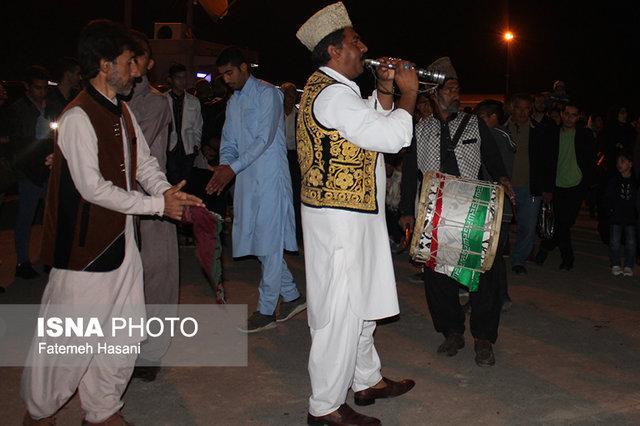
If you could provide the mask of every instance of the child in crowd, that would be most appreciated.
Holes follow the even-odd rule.
[[[622,152],[617,155],[616,165],[618,173],[609,180],[606,193],[606,205],[609,211],[610,225],[610,259],[612,267],[611,271],[613,275],[632,276],[636,252],[636,226],[638,206],[638,198],[637,183],[632,173],[632,155]],[[621,255],[621,244],[624,237],[624,259]],[[620,266],[623,260],[623,267]]]

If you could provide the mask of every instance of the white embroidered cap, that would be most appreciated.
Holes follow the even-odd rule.
[[[305,22],[296,33],[296,36],[311,52],[322,39],[333,32],[343,28],[352,26],[352,24],[345,7],[342,2],[337,2],[322,9],[316,13]]]
[[[458,79],[456,71],[451,62],[449,57],[442,57],[433,62],[432,64],[427,67],[427,70],[436,72],[440,73],[444,75],[446,79]]]

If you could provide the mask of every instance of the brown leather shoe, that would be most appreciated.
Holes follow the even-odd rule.
[[[495,357],[492,348],[492,344],[488,340],[480,339],[476,339],[475,342],[474,347],[476,355],[475,360],[476,364],[481,367],[487,367],[495,365]]]
[[[89,422],[85,420],[82,421],[82,426],[134,426],[133,424],[126,421],[120,412],[117,412],[102,422],[96,423]]]
[[[456,333],[452,333],[447,336],[444,342],[438,347],[437,352],[439,354],[444,354],[450,357],[455,356],[460,349],[464,348],[465,344],[464,337],[460,334]]]
[[[406,393],[412,389],[415,385],[414,381],[409,379],[405,379],[399,382],[396,382],[383,377],[383,381],[387,384],[384,388],[377,389],[372,387],[354,393],[354,401],[356,405],[363,406],[374,404],[376,398],[392,398]]]
[[[32,418],[28,412],[26,412],[23,419],[23,426],[55,426],[56,424],[55,417],[53,416],[48,417],[36,420]]]
[[[357,425],[376,426],[382,425],[381,424],[380,420],[376,418],[363,415],[353,410],[350,406],[345,403],[340,406],[337,410],[324,416],[318,417],[308,414],[307,424],[313,426],[353,426]]]

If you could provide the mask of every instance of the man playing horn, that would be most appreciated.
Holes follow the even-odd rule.
[[[352,387],[356,405],[372,405],[376,398],[394,397],[408,392],[415,384],[412,380],[393,381],[383,377],[373,338],[376,320],[396,315],[399,311],[395,280],[385,220],[385,172],[383,153],[395,153],[410,144],[412,133],[412,115],[417,95],[418,82],[416,73],[408,62],[388,58],[380,60],[385,64],[394,63],[396,71],[379,66],[377,89],[368,99],[363,100],[358,86],[353,80],[363,72],[363,56],[367,48],[353,28],[344,5],[338,2],[317,12],[298,30],[297,37],[312,53],[313,62],[318,68],[309,78],[304,89],[297,124],[297,146],[302,178],[301,194],[309,324],[312,338],[309,366],[312,389],[308,418],[310,425],[380,425],[380,420],[357,413],[345,403],[348,388]],[[393,82],[402,92],[395,109],[393,103]]]

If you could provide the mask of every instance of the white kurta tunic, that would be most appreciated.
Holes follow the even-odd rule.
[[[137,170],[136,179],[151,196],[131,189],[133,182],[127,182],[128,190],[123,189],[104,179],[99,171],[97,138],[88,116],[82,109],[76,107],[65,113],[60,122],[58,143],[67,162],[74,185],[84,199],[91,203],[129,215],[162,215],[164,211],[164,199],[162,194],[170,187],[155,158],[150,156],[148,146],[134,117],[132,117],[137,139]],[[136,358],[136,354],[127,356],[87,355],[78,360],[78,368],[58,367],[44,367],[37,359],[30,362],[32,368],[25,368],[22,381],[22,396],[32,417],[41,418],[53,415],[78,389],[87,421],[100,422],[119,410],[122,405],[121,397],[130,378]],[[132,216],[127,216],[125,230],[125,257],[120,267],[114,271],[103,273],[64,270],[53,268],[42,300],[40,316],[46,316],[50,305],[76,306],[83,309],[91,308],[92,316],[102,318],[127,314],[145,318],[142,266],[139,252],[135,243]],[[128,171],[131,167],[128,147],[125,151],[125,166]],[[60,344],[73,344],[74,337],[70,337]],[[123,132],[123,144],[129,144],[125,132]],[[49,358],[47,365],[53,365]],[[126,128],[121,121],[121,128]]]
[[[318,121],[327,128],[335,129],[353,144],[365,149],[379,152],[376,168],[376,183],[378,210],[376,214],[364,213],[328,208],[313,208],[302,205],[309,326],[313,329],[321,329],[329,322],[332,305],[340,293],[336,285],[348,285],[349,306],[356,316],[365,320],[374,320],[399,314],[395,279],[385,218],[385,201],[386,179],[383,153],[396,153],[402,148],[410,145],[413,128],[411,115],[404,110],[384,111],[377,100],[375,91],[367,101],[362,99],[358,85],[329,67],[321,67],[322,71],[343,84],[334,84],[323,90],[315,100],[313,111]],[[339,271],[346,271],[346,277],[340,276]]]

